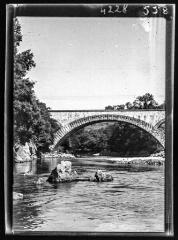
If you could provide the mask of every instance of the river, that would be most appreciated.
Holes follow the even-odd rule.
[[[60,160],[54,159],[48,159],[36,160],[32,162],[20,163],[14,164],[14,179],[13,190],[24,195],[23,199],[13,200],[13,226],[14,232],[29,231],[57,231],[116,232],[164,232],[164,167],[162,166],[119,165],[116,161],[107,160],[103,158],[99,159],[85,158],[87,159],[76,159],[70,160],[72,163],[72,168],[76,170],[78,174],[83,176],[94,175],[95,169],[100,169],[107,170],[114,178],[114,182],[79,182],[52,184],[48,183],[38,186],[33,182],[40,177],[47,177]],[[31,175],[25,175],[23,174],[31,170]]]

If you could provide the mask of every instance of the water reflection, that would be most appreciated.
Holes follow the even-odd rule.
[[[39,159],[27,162],[22,163],[18,163],[14,164],[14,173],[15,175],[19,174],[23,174],[27,173],[36,174],[47,173],[49,172],[56,167],[57,163],[61,162],[60,161],[60,159],[59,159],[53,158],[55,159]]]
[[[80,174],[85,175],[92,175],[97,168],[109,171],[114,176],[114,181],[106,183],[82,182],[77,182],[62,184],[51,184],[47,182],[40,186],[36,185],[33,181],[40,177],[48,176],[51,171],[62,159],[48,159],[36,160],[32,162],[20,163],[16,163],[14,167],[14,191],[19,192],[24,194],[24,199],[13,202],[13,212],[14,230],[19,231],[31,230],[48,231],[127,231],[139,231],[142,225],[142,231],[164,231],[164,168],[147,166],[122,166],[114,162],[105,161],[104,159],[97,161],[89,159],[81,159],[71,160],[73,168]],[[24,175],[25,172],[32,172],[32,175]]]
[[[25,162],[23,163],[18,163],[14,164],[14,174],[23,174],[27,172],[30,172],[32,169],[32,162]]]

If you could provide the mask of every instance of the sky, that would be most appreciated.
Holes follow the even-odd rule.
[[[165,98],[165,19],[161,18],[91,18],[33,17],[18,17],[22,30],[23,39],[19,48],[20,52],[29,49],[33,52],[36,65],[28,74],[28,77],[35,82],[35,92],[40,101],[45,102],[47,106],[54,110],[95,109],[104,109],[105,106],[123,104],[129,101],[133,101],[137,96],[142,95],[148,92],[153,94],[158,103],[162,103]]]

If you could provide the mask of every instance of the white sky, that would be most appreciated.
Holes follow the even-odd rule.
[[[133,101],[138,95],[142,95],[148,92],[153,94],[156,100],[160,103],[164,102],[165,94],[165,19],[161,18],[140,19],[138,18],[61,18],[21,17],[19,19],[22,29],[23,39],[19,51],[31,49],[34,54],[34,59],[36,63],[36,67],[28,73],[28,77],[36,82],[35,87],[35,91],[38,98],[53,109],[104,109],[105,106],[110,105],[124,104],[128,101]]]

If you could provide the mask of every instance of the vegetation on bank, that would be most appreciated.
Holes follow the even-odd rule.
[[[21,26],[16,18],[14,20],[14,81],[13,98],[14,120],[14,147],[16,151],[19,145],[24,145],[32,142],[36,146],[37,152],[45,152],[49,151],[49,147],[53,141],[53,137],[54,133],[58,127],[57,121],[51,118],[48,111],[49,109],[46,104],[38,100],[35,94],[34,90],[34,86],[35,82],[30,79],[26,77],[28,72],[36,65],[33,59],[33,54],[30,49],[19,53],[18,48],[22,40]]]

